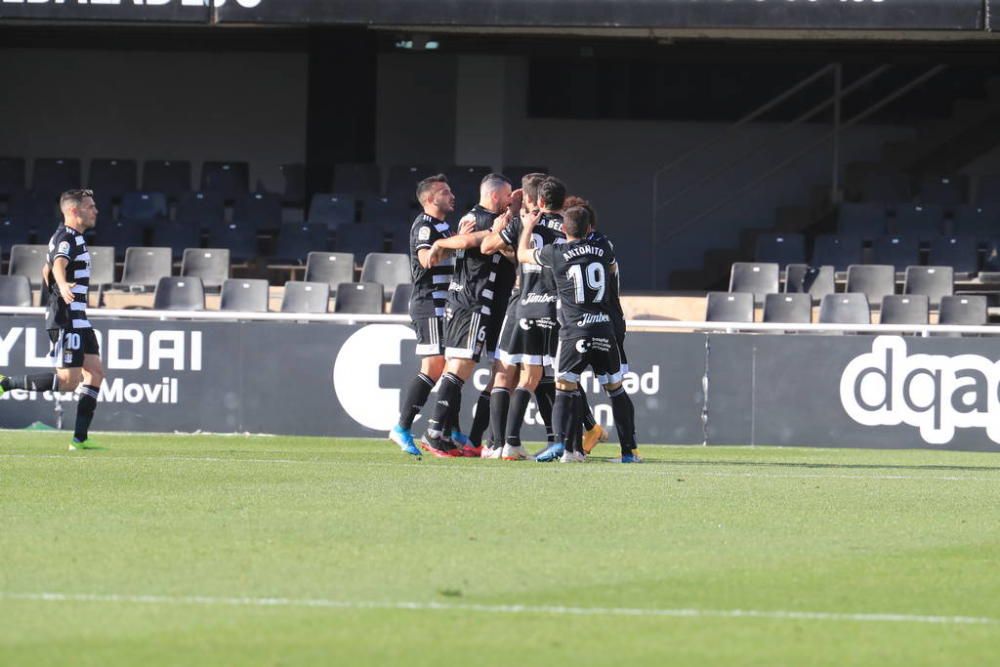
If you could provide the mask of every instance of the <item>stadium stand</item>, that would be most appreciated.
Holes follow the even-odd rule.
[[[202,167],[201,190],[205,192],[214,193],[220,195],[227,201],[233,201],[249,193],[249,166],[247,162],[229,161],[205,161]]]
[[[385,246],[385,233],[380,226],[361,223],[342,226],[337,229],[335,238],[334,249],[340,252],[353,254],[355,257],[364,256],[371,252],[382,252]]]
[[[192,223],[172,221],[163,221],[152,227],[151,242],[153,246],[170,248],[173,261],[180,260],[186,248],[196,248],[201,246],[201,233],[198,227]]]
[[[81,160],[74,158],[35,158],[33,166],[32,189],[35,194],[50,198],[57,198],[63,192],[72,188],[79,188],[83,182],[81,172]]]
[[[349,283],[354,282],[354,256],[349,253],[324,252],[314,251],[307,255],[305,275],[303,279],[307,282],[316,282],[327,283],[330,287],[335,298],[336,288],[340,283]]]
[[[238,263],[243,263],[256,258],[259,254],[258,241],[256,233],[252,226],[236,222],[216,226],[210,229],[207,236],[207,247],[228,248],[230,252],[231,261]]]
[[[871,305],[878,307],[884,296],[894,294],[896,284],[894,267],[882,264],[869,264],[865,265],[852,265],[847,268],[846,292],[850,293],[863,294]]]
[[[28,279],[33,289],[37,289],[41,287],[42,269],[47,260],[48,249],[46,245],[15,245],[11,247],[8,269],[8,276],[23,276]]]
[[[967,279],[974,275],[978,272],[978,251],[976,239],[968,236],[949,236],[933,239],[929,245],[928,264],[936,266],[946,265],[952,267],[956,279]]]
[[[409,257],[405,255],[392,253],[369,253],[365,258],[362,268],[360,282],[365,283],[379,283],[384,287],[385,296],[391,297],[398,285],[411,282]]]
[[[168,204],[166,195],[161,192],[140,192],[134,191],[124,193],[119,209],[119,219],[135,222],[149,222],[168,218],[169,214]]]
[[[919,294],[928,296],[932,307],[937,308],[940,303],[941,297],[954,294],[954,274],[952,266],[910,266],[906,268],[903,293],[909,295]]]
[[[732,265],[729,287],[729,292],[742,293],[753,293],[756,306],[762,305],[766,294],[779,292],[779,265],[774,263],[749,263],[737,262]]]
[[[220,310],[225,311],[252,312],[267,312],[269,308],[269,286],[267,280],[257,279],[228,279],[223,282],[221,291]]]
[[[301,207],[305,204],[307,190],[305,176],[305,165],[300,163],[291,163],[289,164],[284,164],[280,167],[284,183],[281,200],[283,205],[297,207]]]
[[[330,229],[336,229],[343,225],[355,223],[355,211],[356,205],[353,197],[331,193],[315,193],[311,199],[307,219],[310,224],[323,225]]]
[[[153,308],[159,310],[201,311],[205,309],[205,298],[204,289],[200,279],[196,278],[173,276],[163,276],[157,283],[155,288]]]
[[[837,273],[844,273],[850,265],[862,263],[863,255],[863,248],[861,238],[854,236],[828,235],[820,235],[815,238],[812,256],[812,265],[817,266],[828,265],[833,266]]]
[[[819,322],[830,324],[871,324],[871,312],[868,300],[864,294],[852,293],[832,294],[823,297],[820,305]]]
[[[0,157],[0,199],[5,199],[9,197],[13,194],[24,190],[26,186],[26,162],[24,158],[18,157]]]
[[[995,207],[1000,206],[1000,174],[987,174],[980,176],[979,179],[975,204],[982,207]]]
[[[278,236],[277,248],[272,258],[277,261],[289,261],[304,264],[309,253],[318,250],[325,250],[327,246],[327,230],[326,226],[318,224],[287,223],[282,226]]]
[[[123,270],[120,285],[128,290],[135,291],[156,288],[162,279],[172,275],[172,256],[170,247],[130,247],[126,249]]]
[[[415,213],[404,201],[395,201],[385,197],[367,197],[362,200],[361,218],[364,223],[378,226],[389,229],[404,229],[407,233],[415,217]]]
[[[929,302],[927,296],[919,294],[907,295],[893,295],[883,296],[880,312],[880,323],[885,324],[920,325],[929,323]]]
[[[188,248],[183,251],[180,273],[181,277],[198,277],[206,289],[219,289],[230,276],[230,250],[225,248]]]
[[[357,283],[345,283],[338,285],[337,290],[338,297],[334,305],[334,313],[357,314],[380,314],[384,312],[384,293],[383,286],[379,283],[370,283],[361,282]]]
[[[201,230],[208,231],[224,223],[225,217],[225,204],[222,196],[217,193],[203,192],[184,192],[177,201],[175,220],[179,222],[193,223],[198,225]]]
[[[880,237],[873,242],[872,251],[872,263],[894,266],[896,273],[902,273],[907,266],[919,264],[919,238],[911,236],[894,235]]]
[[[0,306],[21,307],[28,307],[32,305],[32,287],[28,278],[22,275],[8,275],[6,276],[0,276]]]
[[[789,264],[786,268],[784,287],[785,293],[807,293],[811,298],[813,302],[818,303],[824,295],[834,293],[836,288],[834,267],[827,265],[816,267],[811,267],[805,264]]]
[[[981,326],[988,324],[987,297],[980,295],[954,295],[942,297],[939,312],[939,324],[946,325],[958,325]]]
[[[91,260],[91,273],[90,284],[91,288],[97,288],[114,285],[115,281],[115,248],[108,246],[103,246],[89,245],[88,248]]]
[[[409,313],[409,303],[412,293],[413,286],[412,283],[404,283],[397,286],[392,295],[390,303],[390,314],[405,315]]]
[[[765,298],[763,310],[763,322],[791,323],[810,323],[812,318],[812,299],[808,293],[788,293],[786,294],[768,294]]]
[[[87,181],[88,187],[101,195],[110,197],[119,201],[126,193],[138,190],[138,169],[136,160],[130,159],[96,158],[90,161],[89,177]]]
[[[143,246],[145,242],[143,228],[137,224],[127,221],[119,221],[117,222],[98,224],[95,236],[97,241],[102,245],[115,248],[116,262],[124,259],[127,248],[135,246]]]
[[[280,229],[282,221],[282,202],[280,196],[268,193],[257,192],[237,197],[233,209],[233,219],[253,226],[260,232],[275,233]]]
[[[967,200],[969,186],[968,177],[960,175],[924,175],[921,182],[919,198],[920,202],[926,205],[933,205],[945,208],[951,208],[964,204]]]
[[[440,168],[427,165],[393,165],[389,167],[385,195],[388,199],[416,204],[416,184],[424,178],[442,172]]]
[[[325,283],[318,283],[298,281],[287,281],[284,287],[284,294],[281,305],[281,312],[290,313],[324,313],[328,312],[330,293],[329,286]]]
[[[192,166],[190,161],[182,160],[146,160],[143,165],[143,184],[142,189],[145,191],[162,193],[171,200],[178,200],[182,195],[191,191],[192,177]]]
[[[795,233],[783,234],[764,233],[757,236],[754,256],[755,262],[764,263],[775,263],[782,267],[792,264],[802,263],[806,262],[806,245],[804,235]]]
[[[944,223],[945,217],[943,208],[938,205],[903,205],[896,207],[891,226],[893,233],[923,239],[931,239],[944,233]]]
[[[369,163],[339,163],[334,165],[333,186],[336,192],[348,192],[358,197],[377,196],[382,192],[380,168],[376,165]]]
[[[31,242],[31,229],[24,225],[19,224],[15,221],[5,216],[0,216],[0,245],[5,246],[9,246],[19,244],[27,244]]]
[[[991,237],[1000,236],[1000,206],[994,205],[983,206],[979,205],[966,205],[954,208],[951,224],[951,232],[957,236],[967,236],[982,239]]]
[[[58,205],[58,196],[52,196],[31,192],[19,192],[11,195],[8,202],[7,217],[23,228],[36,231],[41,235],[51,228],[55,227],[59,220]]]
[[[854,236],[866,239],[872,239],[884,235],[886,231],[887,217],[884,204],[872,203],[842,203],[839,209],[837,217],[837,233],[842,236]]]
[[[755,295],[751,293],[719,292],[711,292],[707,294],[705,322],[732,322],[749,323],[754,321],[754,307]]]

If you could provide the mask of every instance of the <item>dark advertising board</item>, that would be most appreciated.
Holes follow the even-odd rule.
[[[0,0],[0,19],[33,19],[51,21],[155,22],[170,23],[210,23],[213,12],[207,0]]]

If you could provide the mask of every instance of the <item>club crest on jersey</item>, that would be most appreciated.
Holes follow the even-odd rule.
[[[421,227],[418,233],[418,240],[423,241],[427,241],[430,237],[430,228],[425,226]]]
[[[59,244],[57,252],[61,254],[68,254],[70,250],[70,245],[68,241],[64,241]]]

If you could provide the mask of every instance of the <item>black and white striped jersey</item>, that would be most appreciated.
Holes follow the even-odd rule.
[[[480,310],[485,315],[489,316],[495,313],[497,317],[503,317],[514,281],[514,266],[499,252],[485,256],[478,247],[456,252],[456,266],[449,290],[448,305],[467,310]],[[459,225],[470,219],[474,222],[473,232],[489,231],[498,214],[476,205],[462,220]]]
[[[414,319],[422,319],[435,316],[443,318],[450,283],[454,269],[454,258],[449,256],[430,269],[425,269],[420,265],[418,254],[421,249],[430,249],[436,240],[452,236],[450,225],[445,221],[440,220],[421,212],[412,225],[410,236],[410,254],[413,289],[409,306],[410,315]]]
[[[66,278],[69,283],[73,284],[74,302],[68,305],[62,300],[54,276],[50,276],[48,308],[46,318],[46,329],[88,329],[93,327],[87,317],[86,311],[91,271],[91,259],[83,234],[65,226],[60,226],[49,240],[47,262],[51,268],[56,259],[61,257],[67,259]]]

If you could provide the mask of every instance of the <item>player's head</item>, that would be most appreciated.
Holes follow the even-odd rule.
[[[592,223],[592,216],[589,208],[582,206],[573,206],[566,209],[563,213],[563,230],[568,240],[578,240],[587,236],[591,229]]]
[[[72,189],[62,193],[59,204],[65,223],[84,230],[93,228],[96,224],[98,210],[95,203],[92,190],[87,189]]]
[[[590,214],[590,225],[592,230],[598,228],[598,223],[596,213],[590,202],[583,198],[575,195],[566,196],[564,203],[564,207],[567,209],[578,206],[581,207],[586,208]]]
[[[562,181],[552,176],[547,176],[538,187],[538,206],[544,210],[551,211],[560,211],[564,206],[566,195],[566,188]]]
[[[538,187],[548,176],[542,173],[529,173],[522,177],[521,187],[523,194],[525,206],[530,209],[537,207],[538,197]]]
[[[490,173],[482,179],[480,186],[480,205],[494,213],[499,213],[505,210],[510,204],[511,200],[512,186],[510,180],[500,174],[494,173]]]
[[[426,213],[435,217],[443,216],[454,211],[455,207],[455,197],[450,188],[447,178],[444,174],[437,174],[421,180],[418,184],[416,194],[418,201]]]

